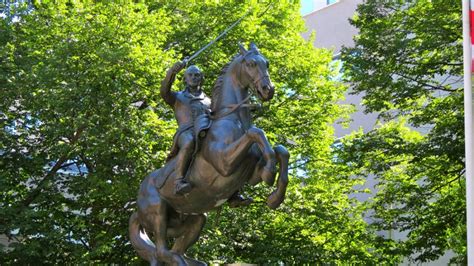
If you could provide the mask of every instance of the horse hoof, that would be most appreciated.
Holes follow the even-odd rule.
[[[174,262],[170,264],[172,265],[181,266],[187,266],[188,264],[184,256],[177,254],[176,254],[172,257],[174,257]]]
[[[261,177],[261,178],[268,186],[272,186],[275,180],[276,172],[275,166],[273,165],[267,166],[269,165],[265,165],[262,170]]]
[[[208,265],[204,262],[194,259],[184,256],[184,258],[188,266],[206,266]]]
[[[275,209],[279,207],[283,201],[284,200],[284,196],[277,196],[275,192],[273,192],[267,199],[267,206],[272,209]]]
[[[234,208],[241,207],[245,207],[250,205],[253,201],[253,199],[251,198],[243,198],[242,196],[238,195],[237,197],[229,199],[228,204],[229,202],[229,207]]]

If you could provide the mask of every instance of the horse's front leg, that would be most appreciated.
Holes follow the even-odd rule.
[[[271,194],[267,199],[267,205],[272,209],[276,209],[284,200],[287,187],[288,183],[288,178],[289,156],[289,152],[285,147],[281,145],[277,145],[275,148],[276,155],[279,165],[279,172],[278,176],[277,187]]]
[[[261,171],[260,176],[264,182],[270,185],[274,184],[275,173],[276,175],[276,165],[275,152],[265,135],[264,131],[260,129],[255,127],[251,127],[247,132],[250,136],[250,137],[254,139],[257,144],[262,152],[263,160],[264,158],[265,164]]]
[[[267,204],[270,208],[275,209],[283,202],[289,180],[288,179],[289,153],[285,147],[281,145],[276,145],[274,149],[279,165],[279,171],[277,183],[276,188],[267,199]],[[248,182],[252,186],[262,181],[261,175],[264,170],[263,164],[258,163],[255,170]],[[265,182],[267,185],[272,186],[274,181],[272,178],[271,183]]]
[[[256,143],[261,151],[266,164],[262,172],[262,178],[266,181],[273,178],[275,170],[276,159],[275,158],[275,153],[269,143],[263,131],[255,127],[251,127],[238,139],[230,143],[224,140],[227,136],[219,136],[217,140],[212,142],[206,155],[209,161],[222,176],[230,176],[235,170],[248,155],[248,151],[253,144]]]

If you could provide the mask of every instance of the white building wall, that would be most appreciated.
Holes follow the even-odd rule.
[[[316,39],[313,43],[315,47],[322,48],[328,48],[334,50],[335,55],[339,54],[342,46],[352,46],[354,43],[352,39],[357,33],[357,29],[349,24],[348,19],[354,15],[357,5],[363,2],[361,0],[341,0],[329,5],[325,5],[308,14],[303,17],[306,23],[306,25],[309,31],[303,34],[303,37],[307,39],[313,30],[316,32]]]
[[[339,1],[316,10],[303,17],[305,21],[308,32],[302,34],[304,38],[308,39],[313,31],[316,37],[313,43],[314,47],[332,49],[334,52],[334,57],[338,58],[342,47],[345,46],[349,47],[354,45],[353,37],[358,33],[357,29],[350,24],[348,19],[353,16],[358,4],[362,3],[362,0],[339,0]],[[355,106],[356,112],[351,116],[352,121],[347,128],[344,127],[337,123],[334,125],[336,137],[342,137],[362,127],[365,133],[374,128],[377,118],[377,113],[365,114],[361,102],[363,95],[351,95],[349,90],[341,104],[351,104]]]

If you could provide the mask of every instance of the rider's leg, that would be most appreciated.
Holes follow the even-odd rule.
[[[178,139],[178,143],[179,151],[177,157],[176,168],[175,191],[176,194],[182,194],[187,193],[191,190],[192,186],[185,178],[186,171],[188,170],[189,164],[191,160],[193,155],[195,142],[193,137],[192,130],[188,130],[181,133]]]

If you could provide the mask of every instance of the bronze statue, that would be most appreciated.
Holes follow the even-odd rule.
[[[253,185],[263,181],[270,186],[274,184],[276,173],[275,165],[279,163],[278,179],[276,189],[268,196],[267,205],[274,210],[283,202],[288,182],[288,167],[289,153],[282,145],[271,147],[263,131],[251,125],[251,118],[247,102],[250,98],[249,89],[264,102],[273,98],[274,90],[268,72],[268,63],[253,42],[248,51],[241,46],[239,55],[224,67],[214,86],[212,94],[211,115],[212,122],[201,142],[200,148],[189,167],[186,181],[193,185],[185,195],[176,194],[174,180],[181,175],[176,168],[179,163],[179,156],[172,157],[164,167],[156,170],[146,177],[140,186],[137,202],[138,210],[130,217],[129,232],[131,243],[140,256],[154,265],[168,264],[177,265],[205,265],[204,263],[184,257],[185,251],[197,241],[206,220],[205,213],[216,208],[228,200],[246,183]],[[167,246],[167,238],[174,238],[174,244],[170,250]],[[146,231],[154,235],[154,246],[146,235]]]

